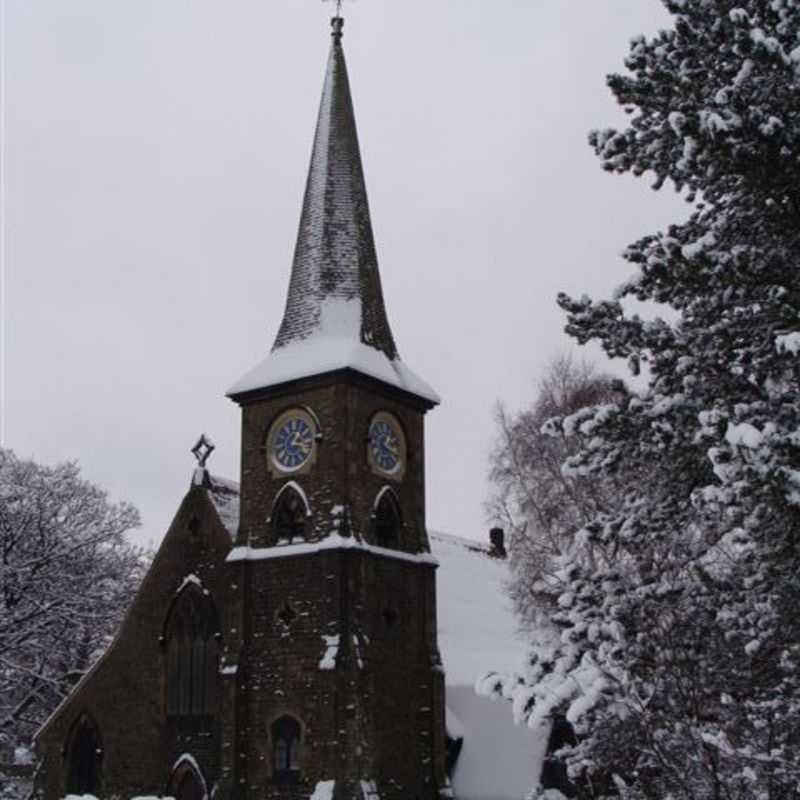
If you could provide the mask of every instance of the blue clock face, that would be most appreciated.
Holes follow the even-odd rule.
[[[286,471],[297,470],[307,462],[313,451],[315,437],[314,432],[308,422],[301,416],[287,415],[280,423],[272,438],[272,456],[275,463],[282,469]]]
[[[398,425],[385,416],[380,416],[370,425],[369,438],[369,452],[374,465],[381,471],[390,474],[396,473],[402,466],[404,455],[404,443]]]

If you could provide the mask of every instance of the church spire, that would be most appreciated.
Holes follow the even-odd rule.
[[[311,158],[284,317],[274,345],[276,349],[318,334],[348,335],[395,360],[397,352],[385,310],[345,58],[341,42],[344,20],[338,15],[332,19],[332,40]]]
[[[235,384],[227,394],[239,402],[279,384],[342,370],[357,371],[421,398],[429,407],[440,402],[437,393],[400,361],[385,309],[350,90],[342,43],[344,21],[338,13],[332,20],[332,39],[310,163],[284,315],[270,355]]]

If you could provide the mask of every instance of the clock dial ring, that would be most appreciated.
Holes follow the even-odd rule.
[[[304,409],[294,408],[283,412],[271,426],[267,443],[267,459],[271,471],[285,474],[296,473],[310,467],[316,457],[317,435],[317,427],[316,422],[310,413]]]
[[[371,419],[367,440],[367,457],[373,471],[381,475],[399,480],[403,477],[406,466],[406,442],[402,427],[397,419],[388,412],[379,412]]]

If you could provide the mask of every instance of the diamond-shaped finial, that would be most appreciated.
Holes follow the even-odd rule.
[[[211,440],[203,433],[191,450],[197,460],[199,467],[204,468],[209,457],[215,448],[215,446]]]

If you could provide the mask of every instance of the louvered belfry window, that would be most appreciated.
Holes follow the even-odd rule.
[[[375,532],[378,545],[388,547],[398,546],[402,524],[398,504],[391,492],[385,492],[380,499],[375,514]]]
[[[272,512],[272,522],[276,540],[280,542],[286,541],[290,542],[305,539],[306,507],[299,494],[292,487],[287,487],[281,493]]]
[[[216,617],[211,599],[198,588],[188,586],[177,599],[170,613],[167,634],[167,714],[174,717],[194,717],[212,714],[215,709],[218,662],[218,650]]]

